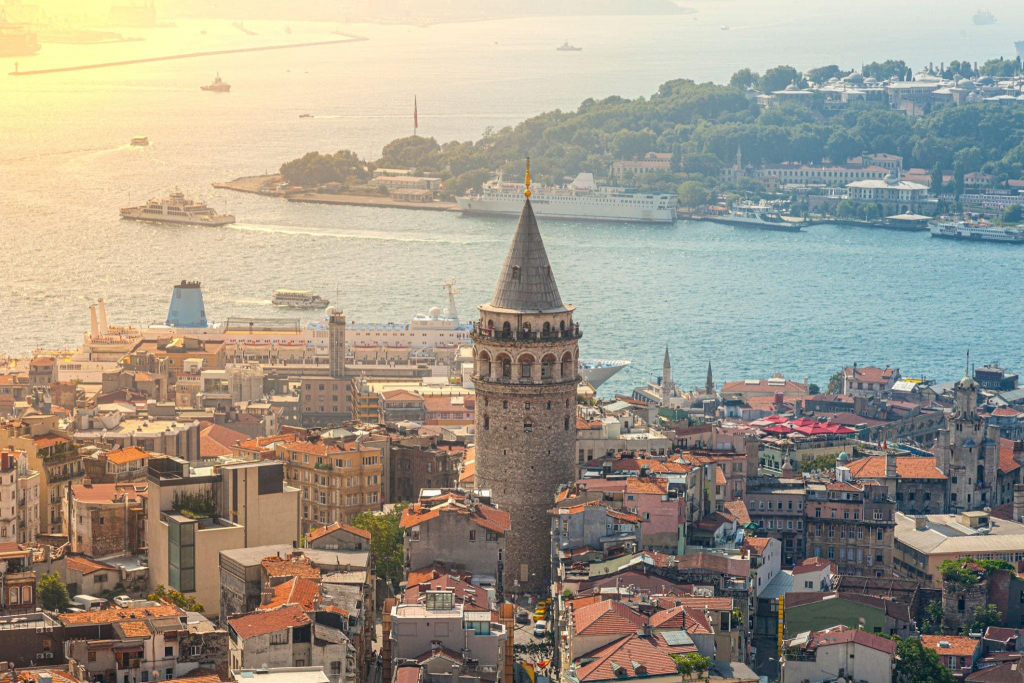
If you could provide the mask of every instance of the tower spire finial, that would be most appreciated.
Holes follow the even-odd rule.
[[[528,199],[531,195],[530,186],[531,185],[530,170],[530,159],[528,156],[526,160],[525,187],[524,194]]]
[[[966,354],[966,358],[965,377],[970,377],[970,351],[968,347]]]

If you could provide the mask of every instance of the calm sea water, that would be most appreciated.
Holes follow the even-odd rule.
[[[103,296],[113,323],[147,324],[164,318],[171,285],[184,278],[202,280],[210,318],[279,315],[268,302],[274,287],[309,287],[335,299],[355,321],[401,321],[444,301],[441,280],[457,277],[464,320],[490,293],[515,222],[408,211],[301,205],[211,189],[210,182],[263,172],[307,151],[349,148],[374,158],[388,140],[411,132],[412,97],[420,99],[420,134],[464,140],[551,108],[573,108],[586,97],[647,95],[671,77],[724,81],[735,69],[789,63],[799,68],[898,57],[914,64],[1011,55],[1013,40],[1024,39],[1024,7],[1012,2],[989,3],[1000,22],[991,27],[972,26],[973,7],[959,1],[893,3],[863,0],[843,11],[821,2],[724,1],[689,3],[700,12],[676,17],[526,19],[428,27],[342,26],[371,40],[353,44],[205,58],[27,78],[0,77],[0,252],[4,266],[0,297],[0,352],[26,353],[37,347],[76,346],[88,324],[87,304]],[[1020,282],[1024,251],[1000,245],[959,245],[910,234],[821,226],[799,235],[763,234],[698,223],[651,227],[547,222],[541,225],[564,299],[579,306],[584,356],[633,359],[634,366],[607,385],[609,392],[644,382],[657,372],[665,344],[672,350],[676,380],[700,384],[709,358],[719,381],[781,372],[823,383],[840,363],[890,363],[910,375],[953,378],[963,368],[963,356],[1022,367]],[[47,45],[39,56],[19,60],[22,70],[212,49],[328,39],[335,26],[300,24],[251,23],[260,36],[246,37],[224,21],[181,21],[176,29],[140,31],[146,42],[94,47]],[[215,229],[143,225],[118,221],[117,208],[162,194],[176,186],[238,216],[238,225]],[[217,71],[234,87],[226,96],[199,91]],[[565,38],[585,48],[580,54],[554,51]],[[129,148],[132,135],[149,135],[150,148]]]

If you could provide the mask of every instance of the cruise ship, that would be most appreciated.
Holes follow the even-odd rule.
[[[532,195],[530,199],[535,214],[539,217],[560,219],[624,222],[670,223],[676,220],[677,195],[664,193],[647,193],[619,187],[599,187],[592,173],[580,173],[569,185],[558,187],[533,184],[530,188]],[[505,182],[499,174],[495,179],[484,183],[481,194],[472,194],[456,199],[462,213],[517,216],[522,212],[523,194],[526,186],[522,183]]]
[[[322,309],[327,307],[330,303],[330,301],[308,290],[299,290],[279,289],[274,291],[272,299],[272,304],[276,306],[301,309]]]
[[[986,222],[980,222],[965,220],[946,220],[929,222],[929,229],[933,237],[978,241],[992,241],[1018,243],[1024,243],[1024,229],[1018,228],[1006,228],[993,225]]]
[[[218,214],[203,202],[186,199],[184,194],[177,189],[166,198],[162,200],[151,199],[144,206],[121,208],[120,213],[122,219],[156,222],[193,225],[220,226],[235,223],[235,217],[230,214]]]

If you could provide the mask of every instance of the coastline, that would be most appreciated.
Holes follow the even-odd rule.
[[[399,201],[383,196],[342,194],[328,194],[312,192],[301,192],[290,194],[272,188],[283,180],[279,173],[268,175],[244,176],[225,182],[212,183],[213,188],[285,199],[290,202],[358,206],[426,211],[457,211],[457,204],[453,202],[434,201],[421,203]]]

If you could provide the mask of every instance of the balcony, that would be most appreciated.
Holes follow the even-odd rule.
[[[565,329],[551,329],[546,332],[520,329],[507,331],[495,328],[485,328],[477,322],[473,324],[473,330],[471,337],[475,340],[489,340],[528,343],[578,340],[583,336],[577,323]]]

